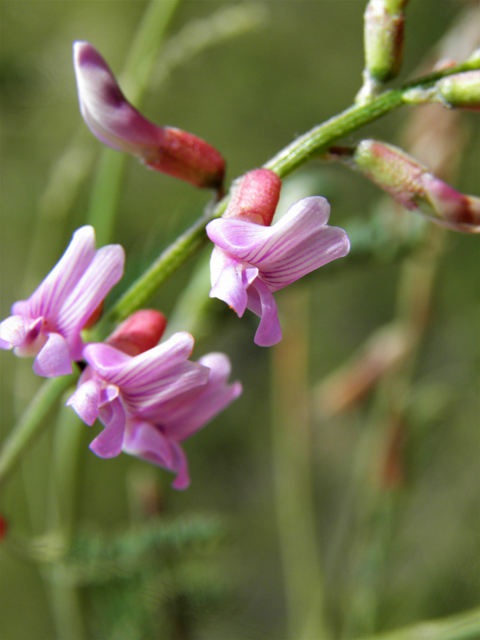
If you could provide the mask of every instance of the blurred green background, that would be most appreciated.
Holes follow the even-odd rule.
[[[444,233],[429,318],[402,394],[406,437],[402,449],[402,480],[393,488],[376,488],[374,476],[377,429],[371,426],[383,409],[382,398],[391,380],[375,395],[327,420],[313,410],[308,459],[313,474],[282,488],[282,436],[276,436],[275,405],[283,384],[275,367],[289,368],[288,353],[259,348],[252,343],[257,320],[250,314],[240,320],[217,300],[192,311],[191,328],[197,338],[194,358],[213,350],[226,352],[233,362],[232,378],[243,381],[244,395],[185,445],[193,484],[185,493],[170,489],[171,475],[125,455],[108,461],[97,458],[86,448],[99,429],[72,426],[79,440],[79,471],[70,495],[78,603],[84,619],[69,634],[69,607],[57,594],[74,583],[52,564],[59,516],[52,497],[61,483],[51,475],[67,447],[55,433],[56,413],[3,491],[0,510],[10,525],[0,549],[0,637],[6,640],[65,638],[90,638],[306,639],[351,638],[459,612],[480,605],[478,384],[479,256],[477,236]],[[349,106],[361,85],[364,0],[237,2],[182,0],[175,11],[143,99],[142,112],[153,121],[189,130],[217,147],[227,160],[228,181],[260,165],[297,136]],[[0,56],[1,116],[1,318],[7,317],[12,303],[29,295],[64,251],[73,231],[85,221],[103,148],[87,131],[79,114],[71,55],[73,40],[89,40],[119,74],[148,3],[139,0],[85,1],[2,0]],[[328,267],[277,295],[287,338],[299,330],[308,356],[306,385],[310,389],[352,356],[374,331],[394,319],[405,258],[387,256]],[[126,276],[112,296],[124,289],[164,247],[199,216],[211,195],[127,160],[119,194],[118,211],[110,241],[124,245],[127,256]],[[303,542],[280,526],[284,499],[294,503],[304,481],[308,486],[306,503],[323,578],[304,574],[307,593],[310,579],[322,586],[327,635],[293,636],[285,550]],[[315,192],[328,197],[332,207],[331,224],[347,227],[353,218],[365,221],[382,200],[379,190],[347,169],[317,162],[299,171],[288,182],[297,199]],[[457,0],[412,0],[407,13],[405,57],[400,82],[410,77],[448,27],[471,4]],[[1,419],[4,438],[40,384],[28,362],[1,351]],[[478,114],[462,114],[467,141],[454,187],[479,196],[480,147]],[[169,316],[192,276],[198,275],[200,292],[209,290],[202,269],[211,247],[207,247],[169,280],[153,303]],[[155,561],[138,551],[138,564],[158,563],[158,573],[145,574],[127,565],[115,542],[135,525],[151,532]],[[367,127],[347,143],[372,135],[401,145],[403,128],[414,111],[406,107]],[[195,515],[191,544],[163,548],[155,537],[156,524],[186,522]],[[117,569],[99,569],[106,555]],[[293,441],[298,424],[290,424]]]

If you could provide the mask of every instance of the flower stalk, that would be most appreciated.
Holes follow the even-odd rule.
[[[366,104],[353,106],[299,137],[263,165],[283,178],[325,151],[338,140],[409,102],[404,97],[414,88],[426,89],[433,86],[441,78],[473,70],[480,69],[480,59],[472,59],[458,65],[421,77],[398,88],[383,93]],[[96,328],[95,339],[106,336],[113,325],[124,320],[134,312],[145,306],[153,295],[175,270],[179,267],[203,245],[207,239],[205,227],[209,222],[221,216],[227,208],[230,196],[227,195],[200,218],[160,255],[147,271],[131,286],[108,312]]]

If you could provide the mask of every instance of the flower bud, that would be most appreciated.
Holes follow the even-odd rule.
[[[140,310],[132,315],[120,325],[106,341],[107,344],[131,356],[135,356],[148,350],[156,346],[160,340],[166,327],[167,321],[165,317],[162,313],[155,310]]]
[[[275,173],[267,169],[260,168],[249,172],[239,180],[234,189],[233,194],[226,210],[222,217],[227,218],[234,218],[250,222],[264,226],[270,226],[279,200],[281,185],[281,180]]]
[[[458,231],[480,233],[480,199],[473,196],[467,196],[458,192],[434,175],[423,165],[397,147],[373,140],[363,140],[354,149],[332,148],[329,154],[330,159],[340,160],[358,170],[378,186],[387,192],[404,207],[410,210],[419,210],[438,223]]]
[[[127,101],[107,63],[93,46],[87,42],[75,42],[74,47],[74,66],[76,75],[81,113],[88,127],[99,140],[111,148],[129,153],[137,157],[149,167],[187,181],[199,187],[214,188],[221,192],[226,164],[219,152],[206,142],[193,135],[174,128],[162,128],[147,120]]]
[[[446,77],[436,83],[437,97],[444,105],[450,108],[462,108],[476,111],[480,111],[480,70],[475,70]]]
[[[364,32],[366,67],[364,74],[365,82],[372,81],[382,83],[394,78],[399,72],[402,65],[403,49],[404,16],[403,9],[409,0],[370,0],[365,13],[365,27]]]

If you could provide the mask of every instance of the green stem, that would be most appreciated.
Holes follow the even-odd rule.
[[[74,385],[78,377],[78,373],[59,377],[47,381],[40,389],[19,421],[6,439],[3,448],[0,453],[0,484],[5,480],[20,460],[24,451],[41,431],[42,424],[50,411],[53,404],[65,390]]]
[[[315,156],[319,155],[336,141],[405,104],[404,95],[413,88],[429,88],[440,78],[462,72],[480,68],[480,59],[476,59],[436,73],[427,75],[393,90],[385,92],[363,105],[355,105],[298,138],[263,165],[283,178]],[[154,263],[130,288],[117,302],[97,327],[94,335],[98,338],[105,335],[112,324],[123,320],[146,304],[152,296],[171,274],[187,260],[206,240],[205,227],[210,221],[221,216],[228,204],[228,195],[210,211],[206,213],[178,239],[164,251]]]
[[[480,635],[480,608],[476,608],[444,619],[425,622],[379,635],[370,636],[361,640],[419,640],[423,639],[427,640],[476,640]]]

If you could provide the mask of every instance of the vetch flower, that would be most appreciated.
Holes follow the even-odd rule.
[[[99,52],[89,42],[75,42],[74,47],[74,62],[81,113],[87,125],[95,136],[109,147],[135,155],[149,167],[187,181],[199,187],[209,187],[221,191],[225,169],[225,163],[219,152],[209,144],[194,135],[175,128],[157,126],[142,116],[125,98],[112,72]]]
[[[95,230],[90,226],[84,226],[76,231],[66,251],[55,267],[28,300],[16,302],[12,307],[12,316],[0,323],[0,348],[13,348],[17,356],[36,356],[33,368],[38,375],[49,377],[64,375],[72,372],[71,361],[81,360],[84,345],[80,333],[110,290],[122,278],[124,263],[124,249],[118,245],[109,245],[95,251]]]
[[[227,384],[230,367],[228,358],[221,354],[209,354],[196,363],[189,360],[194,344],[193,336],[185,332],[178,332],[164,343],[133,357],[107,344],[89,344],[84,350],[84,357],[89,364],[80,378],[78,388],[67,402],[87,424],[92,425],[98,417],[105,427],[89,447],[100,457],[108,458],[116,456],[123,450],[177,473],[173,487],[181,489],[189,485],[188,469],[185,455],[179,443],[197,431],[241,393],[241,383]]]
[[[302,199],[291,207],[285,215],[273,226],[265,226],[233,217],[231,211],[229,216],[211,221],[206,228],[208,236],[215,244],[211,259],[211,284],[210,297],[216,297],[226,302],[241,318],[247,307],[262,319],[253,341],[260,346],[271,346],[281,340],[281,331],[273,293],[332,260],[345,256],[351,247],[345,230],[327,225],[331,207],[325,198],[316,196]]]

